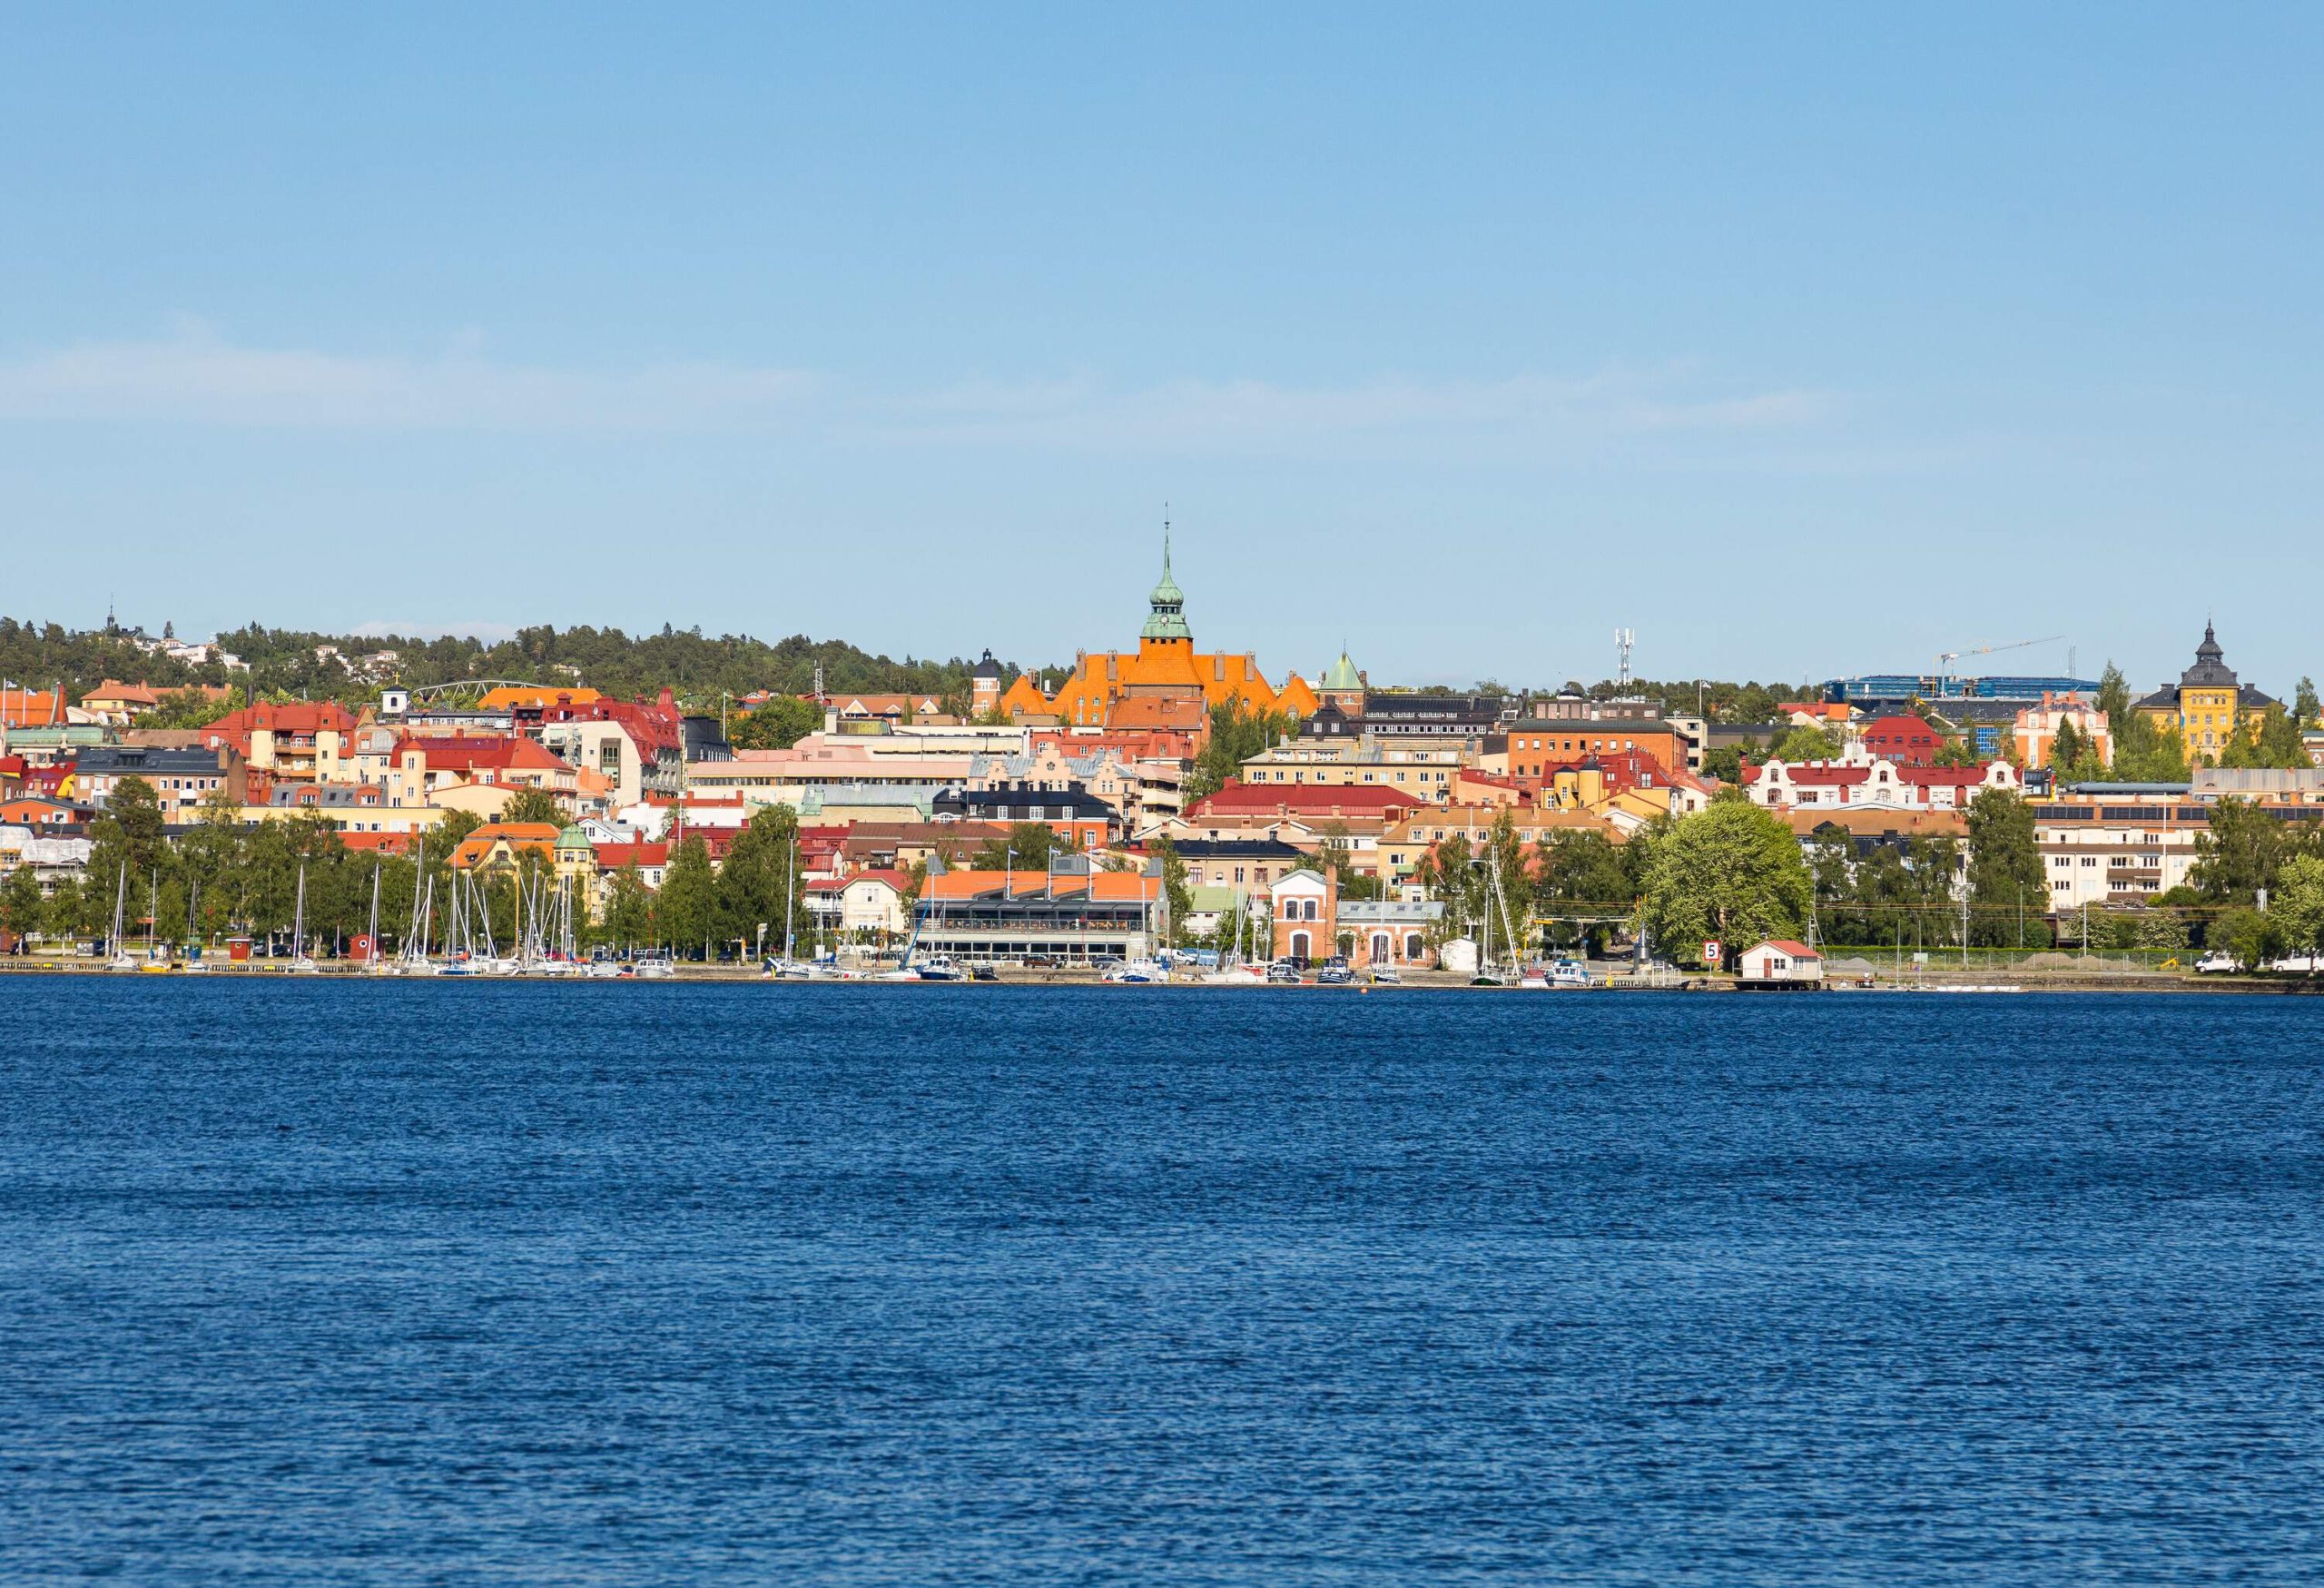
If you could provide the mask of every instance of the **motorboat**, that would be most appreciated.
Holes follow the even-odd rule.
[[[1143,958],[1130,961],[1108,970],[1101,978],[1106,982],[1134,984],[1148,984],[1166,983],[1170,981],[1170,971],[1153,958]]]
[[[615,960],[596,960],[588,964],[584,974],[588,979],[616,979],[624,973],[623,966]]]
[[[921,961],[911,968],[913,979],[931,981],[955,981],[968,979],[966,972],[948,957],[937,956]]]
[[[640,979],[671,979],[675,974],[675,968],[672,961],[666,957],[656,956],[640,960],[635,962],[634,974]]]

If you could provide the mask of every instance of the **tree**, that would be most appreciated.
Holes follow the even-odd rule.
[[[1733,784],[1740,782],[1743,749],[1736,745],[1707,748],[1702,758],[1702,774],[1706,778]]]
[[[486,824],[474,813],[462,810],[452,810],[447,812],[438,825],[427,833],[426,841],[430,851],[447,861],[460,843]]]
[[[754,945],[763,923],[769,942],[780,945],[787,931],[795,933],[812,926],[800,906],[803,885],[797,862],[798,821],[793,807],[775,804],[757,810],[735,838],[717,873],[714,892],[716,903],[714,931],[722,941]]]
[[[1944,767],[1972,767],[1984,764],[1985,758],[1975,747],[1971,735],[1965,735],[1945,737],[1933,757],[1933,764]]]
[[[140,729],[189,729],[203,727],[247,704],[247,692],[239,686],[230,687],[223,698],[215,698],[204,690],[194,688],[158,693],[154,707],[136,715],[133,725]]]
[[[2275,924],[2270,915],[2250,908],[2238,908],[2225,912],[2211,922],[2205,934],[2208,947],[2226,949],[2247,971],[2263,968],[2280,948]]]
[[[1005,837],[987,839],[970,858],[969,869],[1005,872],[1046,872],[1056,855],[1073,852],[1070,844],[1061,842],[1052,828],[1040,822],[1011,823]]]
[[[808,734],[821,729],[824,721],[824,706],[812,698],[779,694],[730,725],[728,741],[737,748],[788,749]]]
[[[655,900],[654,922],[656,938],[672,945],[689,956],[699,944],[706,955],[718,922],[713,868],[706,844],[699,833],[692,833],[677,844]]]
[[[2274,884],[2285,844],[2284,824],[2265,810],[2244,800],[2230,797],[2216,802],[2207,814],[2208,830],[2196,838],[2197,859],[2189,880],[2211,901],[2248,905],[2256,902],[2258,891]]]
[[[1226,780],[1238,774],[1244,761],[1266,750],[1270,745],[1295,736],[1299,724],[1289,713],[1256,712],[1237,696],[1210,707],[1208,735],[1184,783],[1183,796],[1188,802],[1214,794]]]
[[[1971,801],[1967,810],[1969,891],[1973,920],[1973,941],[1992,947],[2017,942],[2018,922],[2025,907],[2031,904],[2037,917],[2047,912],[2048,884],[2037,846],[2034,811],[2015,791],[1988,789]]]
[[[1471,844],[1463,835],[1456,834],[1437,843],[1421,855],[1414,865],[1414,879],[1433,897],[1445,902],[1448,927],[1457,932],[1480,913],[1478,901],[1480,874],[1473,863]]]
[[[17,863],[0,888],[0,928],[20,940],[42,929],[46,918],[46,907],[30,862]]]
[[[1830,760],[1840,755],[1841,747],[1837,735],[1827,729],[1809,725],[1793,726],[1772,753],[1771,758],[1789,764],[1810,761]]]
[[[1483,836],[1484,873],[1480,879],[1496,931],[1510,934],[1512,952],[1525,945],[1531,920],[1531,905],[1536,884],[1512,809],[1504,806],[1497,813]]]
[[[2183,782],[2190,775],[2184,748],[2177,730],[2159,728],[2152,718],[2132,704],[2126,681],[2119,667],[2110,661],[2102,672],[2097,704],[2106,719],[2114,745],[2112,776],[2123,782]]]
[[[1655,850],[1647,885],[1644,921],[1665,951],[1685,955],[1707,937],[1738,944],[1801,932],[1811,905],[1812,885],[1796,838],[1785,821],[1746,802],[1717,802],[1677,823]]]
[[[114,859],[126,859],[133,874],[144,874],[162,861],[165,841],[165,823],[157,794],[152,784],[141,777],[127,776],[118,780],[108,799],[104,814],[92,825],[92,837],[101,843],[111,840],[120,847]]]
[[[1158,863],[1167,928],[1167,945],[1175,947],[1179,942],[1184,922],[1192,909],[1191,890],[1187,868],[1172,841],[1165,836],[1157,838],[1147,846],[1149,854]]]
[[[2299,769],[2310,766],[2299,729],[2280,705],[2271,704],[2264,710],[2250,735],[2250,764],[2263,768]]]
[[[545,824],[562,828],[569,824],[569,814],[548,790],[534,787],[526,787],[519,790],[503,807],[497,818],[501,823],[518,824]]]
[[[606,940],[625,949],[644,941],[652,927],[652,894],[646,887],[636,862],[632,858],[616,872],[610,887],[601,933]]]
[[[1547,834],[1538,846],[1535,879],[1539,899],[1549,904],[1563,902],[1622,907],[1631,902],[1632,894],[1620,848],[1601,833],[1581,830],[1561,830]]]
[[[2324,715],[2324,707],[2320,707],[2317,688],[2309,677],[2304,676],[2299,680],[2293,710],[2295,725],[2303,729],[2319,725],[2320,715]]]
[[[2280,872],[2280,889],[2269,911],[2286,946],[2295,954],[2312,955],[2324,945],[2324,857],[2304,853],[2287,862]]]

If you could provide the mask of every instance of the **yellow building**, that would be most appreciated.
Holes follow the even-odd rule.
[[[1069,726],[1106,727],[1120,702],[1133,695],[1148,700],[1162,695],[1198,696],[1205,708],[1235,699],[1254,712],[1286,712],[1304,720],[1318,704],[1314,691],[1295,673],[1278,691],[1258,669],[1255,654],[1196,653],[1184,613],[1184,596],[1172,577],[1167,532],[1162,578],[1151,593],[1149,616],[1135,652],[1083,653],[1073,672],[1053,695],[1044,695],[1031,676],[1020,676],[998,699],[1000,708],[1019,718],[1047,717]]]
[[[2178,733],[2190,763],[2207,757],[2216,760],[2230,743],[2278,702],[2254,687],[2240,685],[2236,672],[2226,667],[2212,626],[2207,622],[2204,638],[2197,649],[2194,665],[2184,672],[2176,686],[2169,686],[2137,702],[2133,708],[2148,716],[2157,728]]]

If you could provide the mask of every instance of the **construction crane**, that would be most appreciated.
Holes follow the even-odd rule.
[[[1940,679],[1952,676],[1950,664],[1964,657],[1982,656],[2056,642],[2065,637],[2059,636],[1938,653],[1935,658],[1935,676]]]

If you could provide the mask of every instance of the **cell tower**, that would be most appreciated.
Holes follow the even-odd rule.
[[[1630,658],[1635,640],[1634,629],[1623,627],[1614,630],[1614,636],[1618,650],[1618,663],[1617,682],[1619,687],[1626,690],[1630,686]]]

